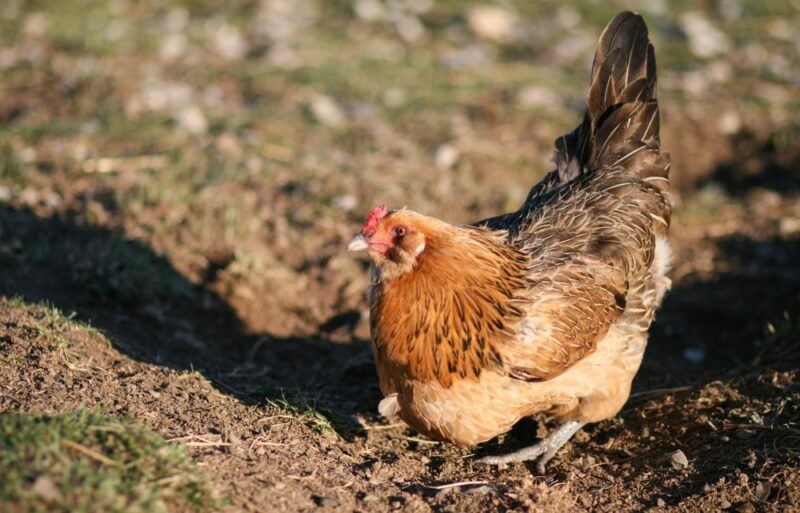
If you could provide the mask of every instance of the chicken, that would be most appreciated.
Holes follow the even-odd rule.
[[[632,381],[640,365],[654,314],[671,282],[667,276],[670,252],[666,237],[670,223],[669,156],[660,150],[655,58],[644,21],[636,14],[622,11],[602,31],[593,65],[585,115],[579,127],[555,141],[555,169],[533,188],[518,211],[461,227],[405,209],[391,211],[384,206],[374,208],[348,250],[369,250],[371,282],[368,292],[371,334],[380,387],[385,398],[378,404],[381,415],[397,415],[418,432],[439,440],[466,445],[478,444],[505,432],[523,417],[541,413],[561,421],[560,427],[537,444],[507,455],[480,459],[489,464],[536,460],[539,471],[584,424],[601,421],[617,414],[629,396]]]

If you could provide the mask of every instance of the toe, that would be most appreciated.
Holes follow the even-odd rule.
[[[503,458],[499,456],[488,456],[486,457],[480,458],[474,461],[477,463],[489,465],[498,465],[504,463]]]
[[[489,456],[475,460],[480,463],[495,465],[506,463],[529,461],[531,461],[543,454],[546,450],[546,445],[538,444],[533,446],[521,449],[515,452],[503,455],[495,456]]]
[[[556,452],[551,450],[546,452],[537,460],[536,465],[536,472],[542,475],[546,473],[546,468],[548,464],[552,459],[555,456]]]

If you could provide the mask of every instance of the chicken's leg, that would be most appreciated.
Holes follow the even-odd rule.
[[[507,454],[498,456],[489,456],[476,460],[480,463],[495,465],[505,463],[537,460],[537,473],[544,473],[546,464],[552,459],[559,450],[585,423],[574,421],[570,421],[565,423],[552,433],[535,445]]]

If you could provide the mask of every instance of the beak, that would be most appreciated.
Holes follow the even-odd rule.
[[[348,251],[360,251],[368,249],[369,245],[366,239],[362,234],[357,234],[351,241],[348,245],[347,248]]]

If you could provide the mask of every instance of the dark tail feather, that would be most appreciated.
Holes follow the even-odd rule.
[[[649,40],[647,28],[641,16],[626,11],[617,15],[607,26],[600,37],[592,69],[592,76],[587,101],[587,108],[582,124],[570,133],[557,139],[555,159],[560,179],[567,182],[579,175],[605,168],[622,167],[640,176],[662,191],[668,192],[669,156],[660,151],[658,103],[656,97],[656,64],[653,47]]]

